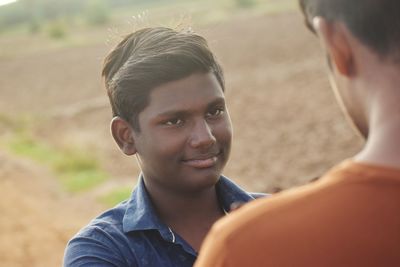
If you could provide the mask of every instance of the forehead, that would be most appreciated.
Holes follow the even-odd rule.
[[[220,85],[214,74],[210,73],[195,73],[183,79],[166,83],[159,86],[153,89],[150,95],[150,100],[148,105],[143,112],[150,112],[154,115],[176,110],[177,111],[190,111],[207,107],[211,103],[217,100],[224,100],[224,94]]]

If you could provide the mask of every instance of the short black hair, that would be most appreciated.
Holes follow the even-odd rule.
[[[299,0],[300,6],[305,16],[306,24],[313,32],[312,19],[317,16],[323,17],[328,21],[339,21],[343,22],[357,39],[383,57],[387,58],[391,58],[400,63],[400,0]]]
[[[152,28],[144,28],[127,35],[123,39],[105,58],[102,73],[112,109],[113,116],[119,116],[130,123],[135,131],[140,131],[138,119],[139,114],[149,103],[149,95],[154,88],[162,84],[172,81],[181,79],[195,73],[206,73],[210,72],[215,75],[223,91],[224,89],[224,83],[223,72],[214,55],[209,48],[207,42],[203,37],[188,30],[177,31],[170,28],[162,27],[156,27]]]

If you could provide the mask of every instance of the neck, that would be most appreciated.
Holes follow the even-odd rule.
[[[214,185],[213,187],[196,193],[188,194],[189,193],[179,194],[178,192],[174,191],[163,190],[158,188],[146,187],[158,214],[162,221],[172,229],[172,231],[176,233],[192,246],[194,250],[198,251],[204,238],[215,221],[222,217],[224,213],[220,206]]]
[[[400,169],[400,143],[399,139],[400,135],[400,114],[396,114],[397,118],[398,124],[391,124],[388,122],[382,122],[379,124],[381,128],[375,127],[371,127],[370,133],[364,148],[360,153],[356,155],[355,160],[368,163],[390,167]]]
[[[386,166],[400,169],[400,107],[399,103],[400,97],[400,88],[396,88],[400,82],[400,78],[398,78],[398,70],[396,67],[396,71],[391,70],[388,72],[383,69],[377,71],[379,73],[388,75],[381,75],[380,79],[376,79],[376,83],[370,85],[375,86],[369,91],[373,92],[369,106],[368,124],[369,128],[367,141],[364,148],[355,158],[356,161],[361,161],[378,165]]]
[[[150,195],[160,217],[166,222],[182,221],[185,217],[188,220],[192,219],[195,220],[202,219],[210,217],[210,214],[219,214],[221,211],[215,188],[213,187],[200,192],[189,194],[180,194],[176,192],[166,191],[150,192],[149,190]]]

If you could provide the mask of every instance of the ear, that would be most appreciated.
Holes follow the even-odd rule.
[[[352,50],[353,48],[349,39],[349,32],[343,23],[337,22],[327,22],[324,18],[320,17],[315,17],[313,20],[313,25],[321,41],[321,45],[328,55],[332,63],[340,74],[349,77],[355,74],[354,54]]]
[[[111,124],[111,132],[114,139],[117,144],[123,153],[127,155],[134,155],[137,151],[135,145],[133,133],[133,130],[131,126],[128,122],[121,118],[117,116],[112,119]]]

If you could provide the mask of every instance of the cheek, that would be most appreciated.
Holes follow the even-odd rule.
[[[233,132],[233,130],[231,120],[228,112],[225,120],[225,122],[227,135],[229,135],[229,140],[232,140]]]
[[[186,142],[186,135],[183,132],[179,133],[166,133],[159,135],[156,142],[154,139],[149,141],[153,143],[158,142],[155,149],[157,150],[156,153],[167,160],[171,158],[178,157],[180,156],[181,152],[182,152]]]
[[[216,127],[214,133],[219,142],[226,145],[230,147],[230,146],[232,139],[232,127],[229,116],[227,116],[227,118],[219,124]]]

